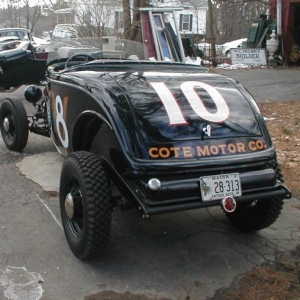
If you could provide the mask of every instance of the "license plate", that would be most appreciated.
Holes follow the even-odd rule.
[[[200,189],[203,202],[204,201],[209,201],[223,199],[228,196],[236,197],[237,196],[241,196],[242,194],[241,186],[240,177],[239,173],[232,173],[230,174],[224,174],[208,176],[200,177]]]

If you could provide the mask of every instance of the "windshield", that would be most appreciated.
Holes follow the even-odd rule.
[[[4,29],[0,30],[0,36],[3,37],[15,37],[16,39],[27,40],[32,40],[31,35],[31,34],[28,30],[20,29],[15,28],[17,29],[11,28],[13,29]]]
[[[48,66],[53,61],[54,64],[57,60],[68,59],[71,57],[82,55],[88,58],[84,61],[90,61],[94,59],[104,59],[125,60],[123,59],[136,60],[165,61],[181,62],[181,57],[172,54],[171,58],[165,56],[158,59],[149,54],[149,47],[141,43],[129,40],[122,39],[112,36],[106,37],[85,37],[66,40],[61,40],[57,41],[53,40],[47,46],[49,52],[48,55]],[[198,59],[189,59],[186,56],[185,64],[201,65],[200,64]]]
[[[119,39],[115,37],[87,37],[83,38],[79,38],[67,40],[54,41],[53,40],[49,46],[48,63],[54,60],[61,59],[67,59],[75,55],[85,55],[93,57],[95,59],[127,59],[142,60],[149,59],[147,48],[143,44],[129,40]]]

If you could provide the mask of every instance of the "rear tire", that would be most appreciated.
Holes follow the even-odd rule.
[[[269,200],[257,200],[247,204],[238,204],[235,211],[231,213],[226,213],[227,217],[235,227],[245,232],[257,231],[265,228],[273,224],[277,219],[280,214],[283,207],[283,199],[277,198],[273,198]]]
[[[75,152],[66,157],[63,165],[60,182],[60,207],[63,226],[67,241],[75,256],[81,259],[87,259],[95,257],[101,254],[109,240],[111,225],[112,204],[108,182],[105,172],[98,158],[94,154],[87,152],[82,151]]]
[[[27,114],[23,104],[20,99],[16,99],[12,100],[7,98],[2,101],[0,110],[1,126],[1,132],[3,140],[6,145],[8,149],[19,152],[24,149],[27,143],[29,131],[28,130],[28,123]]]
[[[258,200],[248,203],[238,204],[236,210],[231,213],[226,213],[227,217],[235,227],[245,232],[257,231],[268,227],[276,221],[280,214],[284,204],[283,198],[272,198],[268,200]],[[283,176],[280,168],[276,159],[267,165],[268,167],[273,169],[275,172],[277,180],[284,182]]]

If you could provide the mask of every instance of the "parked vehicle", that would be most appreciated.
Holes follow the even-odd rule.
[[[46,52],[43,46],[35,42],[33,37],[31,33],[28,29],[22,28],[3,28],[1,29],[0,30],[0,36],[2,39],[9,40],[28,41],[32,42],[31,43],[31,46],[34,48],[36,53]]]
[[[59,24],[57,25],[56,25],[52,33],[52,37],[50,37],[54,40],[63,40],[68,39],[66,40],[72,39],[78,37],[78,32],[77,34],[76,26],[72,24]]]
[[[234,226],[244,231],[256,231],[267,227],[274,223],[280,214],[284,199],[291,198],[291,193],[284,184],[280,168],[277,162],[276,152],[263,117],[252,96],[237,82],[227,77],[208,73],[206,68],[186,64],[180,39],[170,39],[174,34],[166,29],[162,35],[159,27],[154,25],[163,20],[163,13],[157,10],[144,8],[142,12],[149,22],[146,27],[147,41],[144,45],[130,41],[116,39],[113,49],[111,40],[107,48],[108,39],[76,39],[76,45],[61,46],[57,51],[49,52],[44,90],[31,84],[25,91],[25,97],[37,110],[35,114],[27,116],[21,100],[6,99],[2,101],[0,109],[1,131],[4,143],[11,151],[21,151],[27,145],[28,131],[50,137],[58,150],[65,158],[62,168],[60,182],[60,206],[62,222],[67,241],[74,254],[81,259],[87,259],[101,254],[109,240],[112,214],[115,207],[123,209],[136,208],[144,218],[159,214],[211,207],[221,207]],[[169,48],[169,42],[176,43],[176,48]],[[2,76],[0,86],[6,81]],[[150,21],[156,18],[155,24]]]
[[[248,38],[243,38],[235,40],[234,40],[230,42],[224,43],[223,45],[222,54],[227,56],[230,57],[230,49],[236,48],[240,48],[242,47],[242,43],[248,40],[246,39]]]
[[[45,75],[47,59],[46,57],[43,59],[37,59],[47,53],[36,53],[32,43],[32,41],[27,40],[21,41],[17,41],[10,41],[2,44],[0,43],[0,63],[0,91],[10,91],[14,90],[24,84],[39,84],[46,79]]]
[[[62,40],[68,40],[80,37],[96,37],[111,36],[115,36],[117,33],[116,29],[110,27],[104,26],[83,26],[85,25],[80,26],[73,24],[59,24],[57,25],[56,25],[52,33],[52,39],[57,41]]]

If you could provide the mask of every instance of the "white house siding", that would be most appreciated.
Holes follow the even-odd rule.
[[[182,7],[183,11],[176,11],[175,14],[176,21],[182,35],[194,35],[196,34],[205,35],[206,29],[206,22],[207,2],[206,0],[184,1],[185,2],[169,0],[152,0],[152,5],[155,7]],[[73,0],[72,5],[75,9],[75,23],[79,25],[83,25],[82,20],[85,18],[90,20],[93,25],[115,28],[116,20],[116,11],[122,11],[122,6],[120,1],[82,0]],[[190,16],[191,24],[187,28],[183,28],[182,23],[182,16],[180,15]]]
[[[74,7],[75,15],[75,23],[78,25],[84,25],[85,22],[94,26],[103,26],[111,28],[115,28],[115,24],[116,20],[115,19],[116,11],[122,11],[122,4],[118,1],[112,1],[90,0],[72,0],[72,7]]]
[[[178,25],[181,35],[191,35],[198,34],[205,35],[206,31],[206,22],[207,4],[206,0],[187,1],[181,2],[182,1],[162,0],[154,0],[153,4],[157,7],[181,7],[184,9],[181,11],[176,11],[175,14],[176,21]],[[191,23],[188,29],[182,27],[182,19],[181,15],[190,15]]]

